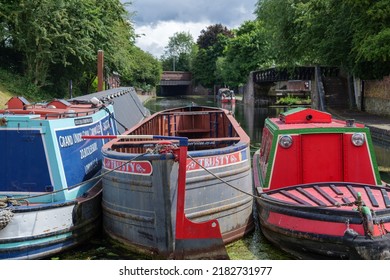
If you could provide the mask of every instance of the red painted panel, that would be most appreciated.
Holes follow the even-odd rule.
[[[270,212],[267,222],[277,227],[297,231],[310,233],[315,234],[320,234],[334,236],[344,236],[345,231],[347,228],[347,223],[342,223],[326,221],[314,220],[292,216],[282,214],[274,212]],[[349,224],[348,227],[354,230],[360,235],[365,236],[363,225],[361,224]],[[379,236],[383,235],[385,231],[379,228],[380,225],[374,225],[374,229],[373,236]],[[390,228],[389,223],[385,223],[381,226],[385,229]]]
[[[343,236],[345,231],[347,227],[346,223],[341,223],[331,222],[325,221],[313,220],[302,218],[271,212],[268,218],[267,222],[278,227],[298,231],[316,234],[321,234],[335,236]],[[361,235],[364,235],[364,230],[362,225],[350,224],[349,227],[354,230]]]
[[[280,120],[287,124],[302,123],[330,123],[331,121],[331,115],[328,113],[316,110],[309,108],[296,108],[280,114]]]
[[[300,135],[293,135],[293,143],[291,147],[286,149],[281,147],[278,142],[276,146],[275,161],[272,174],[271,172],[270,187],[272,189],[294,185],[301,183],[301,174],[300,139]]]
[[[302,141],[302,183],[307,183],[331,181],[343,181],[343,151],[342,147],[343,141],[342,134],[306,134],[301,135]]]
[[[344,173],[345,181],[350,182],[356,182],[370,184],[376,184],[375,177],[370,154],[369,155],[369,150],[366,142],[363,146],[359,147],[354,146],[351,141],[352,134],[344,134],[344,167],[345,165]]]

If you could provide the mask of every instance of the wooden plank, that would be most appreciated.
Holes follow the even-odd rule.
[[[388,196],[387,190],[385,189],[381,189],[383,200],[384,198],[384,201],[386,208],[390,208],[390,200]]]
[[[343,195],[343,192],[334,185],[332,184],[331,183],[330,188],[338,195]]]
[[[339,204],[339,202],[332,197],[321,188],[320,187],[316,185],[315,187],[314,185],[314,189],[320,194],[333,205],[335,205],[335,206]]]
[[[347,185],[347,187],[348,189],[355,199],[357,199],[358,195],[357,197],[357,192],[356,191],[351,185]]]
[[[379,207],[379,204],[374,196],[370,187],[366,186],[364,188],[366,192],[373,207]]]
[[[303,195],[305,196],[316,204],[320,206],[325,206],[328,204],[326,204],[322,201],[314,196],[304,189],[300,187],[298,187],[297,190],[299,192]]]
[[[300,204],[307,206],[312,206],[311,204],[303,200],[292,194],[287,191],[283,190],[279,191],[285,196],[295,201]]]
[[[342,197],[343,202],[348,204],[352,202],[346,197]]]

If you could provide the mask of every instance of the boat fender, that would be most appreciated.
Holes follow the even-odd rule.
[[[370,209],[366,206],[362,206],[361,208],[361,212],[363,223],[363,225],[366,236],[372,236],[374,232],[374,227],[372,214]]]
[[[3,118],[0,119],[0,126],[6,126],[7,124],[7,119],[3,117]]]
[[[347,228],[344,233],[344,238],[348,240],[352,239],[350,240],[352,240],[356,238],[356,237],[360,235],[354,230],[350,228]]]
[[[6,209],[2,209],[1,211],[0,209],[0,230],[4,229],[9,223],[14,215],[14,213],[10,210]]]

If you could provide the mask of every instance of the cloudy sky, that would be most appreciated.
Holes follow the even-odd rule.
[[[171,37],[177,32],[189,32],[193,36],[195,43],[202,29],[206,30],[209,25],[213,25],[219,23],[230,29],[239,27],[245,20],[253,20],[255,7],[257,0],[132,0],[132,5],[127,8],[132,12],[135,12],[133,19],[135,26],[135,32],[141,36],[137,39],[136,45],[158,58],[164,53],[164,48],[168,43],[169,37]]]

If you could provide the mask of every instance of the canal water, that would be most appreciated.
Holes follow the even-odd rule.
[[[277,116],[288,108],[261,107],[244,105],[241,101],[237,101],[235,105],[227,104],[219,104],[215,102],[212,96],[187,96],[183,97],[168,97],[152,99],[145,104],[152,114],[161,110],[178,107],[194,105],[198,105],[216,107],[220,106],[233,112],[235,117],[242,127],[247,133],[251,140],[251,153],[254,153],[259,147],[263,125],[266,118]],[[52,257],[52,259],[71,260],[84,259],[102,260],[106,259],[115,260],[119,260],[132,259],[136,260],[149,259],[147,256],[135,254],[110,241],[103,234],[92,239],[84,245],[80,246],[75,249],[59,255]],[[252,260],[256,259],[271,260],[284,260],[293,259],[293,257],[275,247],[266,240],[259,229],[257,223],[255,231],[238,241],[228,245],[227,249],[230,259],[237,260]],[[383,180],[390,182],[390,147],[375,146],[378,163],[381,168]]]

